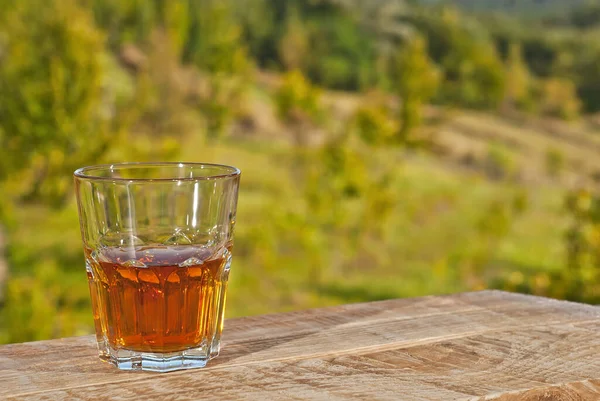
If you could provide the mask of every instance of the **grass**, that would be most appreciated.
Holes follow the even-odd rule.
[[[529,211],[515,221],[510,233],[502,243],[498,253],[498,259],[509,263],[521,269],[537,271],[557,271],[562,269],[566,259],[564,245],[564,234],[567,228],[567,219],[564,212],[564,197],[561,191],[551,188],[542,188],[541,190],[529,191],[530,203]]]
[[[520,185],[492,182],[477,175],[449,170],[429,156],[421,155],[403,163],[397,178],[396,189],[399,201],[387,228],[392,232],[388,244],[373,243],[374,251],[384,254],[380,259],[366,257],[365,261],[357,267],[339,270],[333,266],[318,266],[323,272],[321,281],[313,285],[306,282],[304,272],[298,272],[298,260],[290,266],[281,265],[276,271],[265,272],[260,266],[251,265],[245,260],[237,260],[234,266],[229,307],[230,316],[290,310],[323,305],[440,293],[448,293],[471,289],[467,282],[462,282],[450,266],[452,257],[465,258],[470,256],[472,242],[477,242],[477,226],[487,206],[498,200],[512,202],[513,195],[525,191],[528,197],[526,210],[512,223],[507,234],[500,239],[486,268],[493,269],[502,264],[504,270],[491,273],[495,275],[509,274],[513,269],[529,269],[533,271],[549,271],[561,269],[564,259],[562,244],[565,221],[561,216],[563,189],[547,187],[530,191]],[[278,159],[285,150],[284,145],[259,152],[250,144],[230,145],[215,147],[212,160],[241,166],[243,172],[242,191],[240,197],[239,228],[243,233],[238,242],[247,239],[247,228],[271,217],[263,215],[270,196],[289,193],[289,165]]]
[[[244,137],[208,142],[199,134],[189,137],[182,151],[181,160],[213,162],[236,165],[243,171],[236,232],[236,242],[228,299],[227,317],[270,313],[354,302],[457,292],[484,288],[498,278],[560,271],[564,265],[563,235],[567,223],[563,210],[564,188],[559,182],[537,181],[533,184],[516,180],[490,181],[481,172],[458,168],[446,159],[419,152],[407,153],[397,148],[369,149],[363,156],[384,166],[396,165],[390,196],[394,201],[391,213],[381,220],[381,233],[356,232],[366,207],[360,199],[334,204],[312,216],[304,197],[304,184],[294,149],[285,138]],[[75,204],[71,202],[67,208],[57,211],[34,205],[15,208],[16,229],[11,236],[9,257],[19,297],[9,305],[0,326],[0,341],[19,341],[92,332],[93,328]],[[34,337],[22,338],[1,333],[33,317],[41,302],[50,305],[41,330]],[[462,120],[477,131],[488,118],[474,114]],[[524,147],[505,147],[514,158],[523,157],[523,149],[539,146],[533,143]],[[544,145],[561,146],[538,132],[534,137],[518,141],[543,141]],[[517,140],[517,133],[495,128],[493,135]],[[340,209],[344,219],[330,227],[326,221]],[[42,286],[27,290],[31,276],[43,282]],[[516,198],[521,200],[521,212],[513,211]],[[366,172],[356,171],[369,179],[372,173],[367,164]],[[505,212],[509,217],[505,227],[502,218]],[[322,192],[331,191],[326,180]],[[373,196],[373,189],[367,189],[365,196]],[[375,213],[368,215],[377,220]]]

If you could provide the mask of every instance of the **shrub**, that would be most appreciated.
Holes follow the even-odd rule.
[[[423,39],[418,37],[411,40],[403,46],[395,58],[393,80],[395,88],[401,100],[401,106],[400,115],[401,119],[400,140],[406,140],[409,133],[418,126],[420,125],[422,118],[422,107],[426,103],[435,95],[440,81],[440,73],[427,54],[427,42]]]
[[[487,155],[485,161],[485,168],[487,173],[491,178],[498,179],[503,179],[512,177],[516,173],[517,169],[516,162],[508,149],[504,146],[495,142],[489,146]]]
[[[354,114],[350,122],[350,130],[355,132],[364,142],[370,145],[379,145],[391,142],[398,131],[397,122],[393,119],[387,105],[375,104],[369,105],[365,105],[359,108]]]
[[[277,112],[280,118],[288,122],[295,123],[308,120],[314,122],[320,120],[322,116],[320,106],[320,91],[309,82],[299,70],[295,70],[286,74],[283,78],[283,83],[276,93],[275,97]]]
[[[540,114],[559,118],[566,120],[572,120],[578,117],[580,114],[582,106],[580,99],[578,97],[575,84],[571,81],[559,78],[550,78],[539,82],[537,86],[536,95],[538,106],[538,110]]]
[[[94,25],[91,15],[71,0],[43,1],[17,1],[0,22],[0,36],[5,36],[7,40],[3,49],[0,66],[0,148],[5,151],[0,159],[0,181],[18,173],[28,172],[28,178],[23,181],[32,181],[28,196],[33,197],[44,197],[61,203],[68,192],[71,182],[70,173],[78,166],[95,161],[103,155],[112,139],[107,127],[110,117],[105,111],[111,107],[105,103],[106,70],[104,62],[104,36]]]
[[[552,177],[556,177],[560,175],[560,174],[564,168],[565,164],[565,158],[563,153],[559,150],[555,148],[551,148],[546,150],[545,157],[546,172]]]

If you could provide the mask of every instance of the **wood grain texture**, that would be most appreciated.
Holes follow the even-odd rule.
[[[203,369],[162,374],[122,372],[98,360],[92,336],[12,345],[0,347],[0,398],[20,400],[96,400],[169,399],[173,400],[218,399],[270,400],[275,399],[387,400],[542,401],[600,400],[600,308],[528,296],[490,291],[449,296],[394,300],[282,314],[227,320],[222,355]]]

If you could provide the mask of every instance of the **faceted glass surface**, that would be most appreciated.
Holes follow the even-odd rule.
[[[203,366],[219,353],[228,278],[230,269],[240,171],[232,167],[207,164],[161,163],[157,164],[125,164],[84,168],[75,172],[76,188],[96,333],[100,357],[123,369],[165,371]]]

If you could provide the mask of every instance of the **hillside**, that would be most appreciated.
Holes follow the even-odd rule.
[[[424,130],[427,134],[427,140],[432,143],[431,154],[435,156],[436,164],[445,165],[451,169],[457,168],[491,176],[489,159],[490,153],[501,152],[516,175],[511,178],[522,184],[540,184],[553,186],[562,189],[571,189],[587,185],[595,186],[600,184],[600,160],[597,156],[600,152],[600,126],[596,118],[589,116],[575,122],[568,122],[550,118],[541,118],[517,112],[481,112],[462,109],[449,111],[435,106],[428,106],[426,113],[428,123]],[[252,101],[256,124],[251,132],[245,131],[245,137],[254,136],[260,139],[289,138],[293,136],[288,127],[278,122],[271,105],[258,97]],[[358,108],[369,102],[369,97],[351,92],[335,91],[324,91],[322,97],[327,113],[339,122],[349,121]],[[280,75],[263,72],[258,75],[258,87],[265,92],[275,92],[281,83]],[[555,174],[548,172],[548,159],[550,154],[556,154],[561,161],[560,171]],[[321,144],[325,139],[316,141]]]
[[[8,274],[0,307],[0,344],[92,333],[93,324],[72,181],[72,170],[85,165],[120,162],[169,161],[212,162],[234,165],[243,171],[236,224],[234,259],[228,296],[228,316],[252,315],[344,303],[492,288],[600,304],[600,199],[592,192],[600,186],[600,43],[595,32],[596,16],[581,21],[567,14],[561,24],[513,17],[558,12],[581,1],[456,1],[468,11],[502,9],[510,13],[486,16],[450,8],[414,6],[420,0],[245,0],[143,2],[24,0],[0,5],[0,162],[0,226],[4,231]]]

